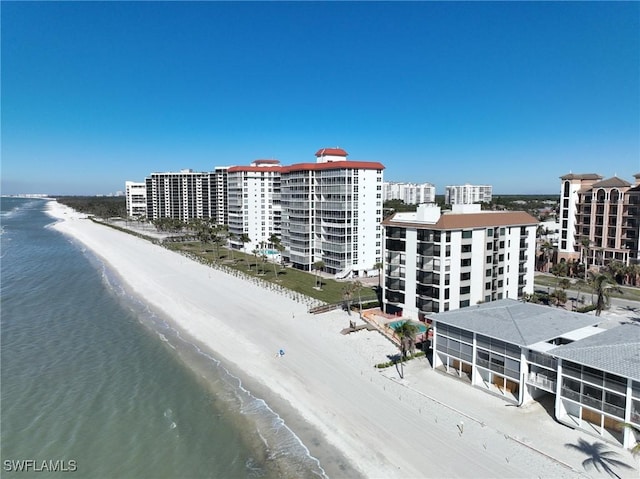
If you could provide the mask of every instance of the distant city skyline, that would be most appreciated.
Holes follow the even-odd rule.
[[[283,165],[314,161],[318,148],[339,146],[347,151],[351,160],[373,161],[385,164],[384,181],[433,183],[439,196],[448,184],[492,184],[494,194],[549,194],[559,192],[559,177],[570,172],[616,175],[630,183],[640,170],[640,3],[628,2],[3,2],[1,20],[2,60],[2,194],[38,193],[107,195],[124,190],[124,181],[143,181],[150,173],[188,169],[211,172],[215,166],[247,165],[259,158],[277,158]]]

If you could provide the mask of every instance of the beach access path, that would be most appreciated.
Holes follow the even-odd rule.
[[[330,477],[340,477],[340,464],[334,464],[321,445],[327,443],[341,451],[364,477],[376,478],[463,477],[467,478],[496,477],[599,477],[598,471],[581,466],[587,456],[575,453],[564,444],[577,444],[580,439],[593,443],[598,439],[560,425],[535,407],[528,411],[509,406],[500,400],[429,369],[426,360],[414,360],[406,366],[405,379],[400,380],[394,369],[378,370],[373,367],[397,352],[395,347],[379,333],[365,330],[347,335],[339,334],[354,317],[340,311],[317,315],[308,314],[306,305],[273,291],[204,265],[144,240],[95,223],[55,202],[50,203],[50,213],[61,220],[55,228],[79,241],[110,265],[139,297],[171,319],[177,327],[270,392],[265,401],[280,405],[276,412],[287,421],[287,409],[293,410],[312,427],[295,430],[314,456],[318,457]],[[634,463],[627,451],[611,446],[617,458],[634,467]],[[636,469],[615,468],[619,477],[638,477]],[[280,349],[286,350],[283,357],[274,357]]]

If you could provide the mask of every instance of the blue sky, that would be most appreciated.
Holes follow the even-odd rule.
[[[124,189],[125,180],[141,181],[153,171],[212,170],[214,166],[248,164],[257,158],[277,158],[284,164],[314,161],[318,148],[341,146],[352,160],[378,161],[386,165],[385,181],[433,182],[441,195],[448,184],[493,184],[495,193],[559,193],[559,176],[567,173],[597,172],[607,177],[615,174],[631,182],[640,169],[640,3],[636,2],[192,2],[1,2],[2,78],[2,194],[31,193],[68,194],[106,194]]]

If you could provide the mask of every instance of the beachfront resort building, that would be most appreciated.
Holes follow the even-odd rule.
[[[147,202],[147,217],[151,220],[162,218],[170,218],[179,219],[186,222],[195,218],[211,218],[211,174],[207,172],[195,172],[190,169],[184,169],[179,172],[152,173],[150,177],[146,178]]]
[[[274,159],[262,159],[253,161],[250,166],[232,166],[227,169],[227,213],[231,247],[251,252],[255,250],[262,254],[273,250],[273,245],[269,243],[272,235],[280,237],[281,217],[280,188],[282,168],[279,161]],[[243,234],[249,241],[243,244]]]
[[[383,197],[383,165],[377,162],[355,161],[347,160],[348,153],[340,148],[322,148],[316,152],[316,162],[295,164],[283,168],[281,186],[282,218],[282,241],[285,248],[284,258],[295,267],[305,270],[312,270],[315,263],[322,262],[326,272],[342,277],[373,275],[375,264],[381,262],[382,250],[382,233],[381,228]]]
[[[454,205],[451,211],[441,212],[440,207],[432,204],[421,204],[415,212],[396,213],[383,221],[384,235],[384,252],[382,292],[383,307],[386,312],[416,319],[422,318],[427,313],[454,310],[483,302],[489,302],[505,298],[516,299],[533,292],[537,219],[524,212],[498,211],[481,211],[480,205]]]
[[[561,235],[558,252],[559,260],[586,262],[587,268],[594,266],[604,266],[613,261],[619,261],[627,265],[639,263],[640,223],[640,173],[634,175],[636,183],[632,184],[616,176],[606,179],[597,174],[575,174],[571,173],[561,177],[560,214]]]
[[[640,428],[640,325],[627,323],[607,328],[599,327],[602,318],[509,299],[476,305],[460,310],[427,315],[432,325],[433,368],[519,406],[536,401],[546,401],[551,404],[555,418],[567,426],[578,428],[625,447],[631,447],[637,441],[632,430],[621,428],[620,423],[630,423]]]
[[[384,182],[383,187],[383,200],[387,201],[396,199],[401,200],[406,204],[435,203],[435,198],[436,190],[434,185],[430,183],[426,183],[418,184],[414,183],[392,182]]]
[[[324,264],[323,270],[342,278],[375,274],[375,265],[381,262],[382,246],[383,164],[376,162],[347,160],[348,153],[340,148],[322,148],[316,154],[316,161],[283,166],[275,159],[256,160],[248,166],[216,167],[213,172],[195,172],[186,169],[178,173],[154,173],[146,179],[146,217],[151,220],[168,217],[188,221],[195,218],[209,219],[220,225],[228,225],[230,246],[236,249],[279,257],[271,240],[273,235],[279,238],[279,244],[284,250],[280,256],[294,267],[309,271],[320,262]]]
[[[229,167],[225,166],[214,167],[211,180],[212,218],[217,225],[228,225],[228,173]]]
[[[142,182],[125,181],[125,186],[126,206],[127,216],[131,218],[139,218],[147,216],[147,205],[146,184]]]
[[[458,185],[446,186],[445,191],[445,204],[451,205],[458,204],[490,203],[492,199],[492,186],[488,185],[477,185],[466,184],[462,185]]]

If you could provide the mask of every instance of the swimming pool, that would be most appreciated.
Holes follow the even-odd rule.
[[[271,249],[261,250],[261,254],[265,254],[269,256],[272,256],[280,254],[278,250]]]
[[[402,323],[406,321],[407,320],[399,320],[388,323],[386,325],[392,329],[394,329],[397,327]],[[426,326],[420,323],[414,322],[411,323],[417,326],[419,333],[423,333],[427,331],[427,330]]]

